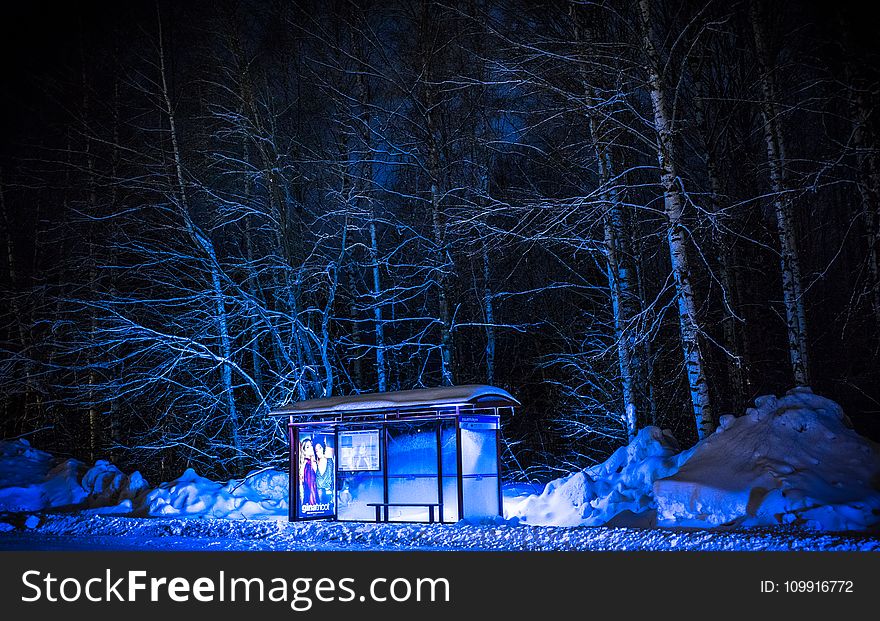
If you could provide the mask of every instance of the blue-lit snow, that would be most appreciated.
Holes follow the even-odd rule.
[[[625,526],[752,527],[794,526],[805,531],[880,531],[880,445],[855,433],[839,405],[804,388],[795,388],[782,397],[766,396],[756,399],[756,405],[740,417],[724,416],[716,431],[689,450],[680,453],[672,435],[653,426],[641,430],[631,444],[618,450],[604,463],[549,483],[541,494],[529,496],[508,507],[507,515],[535,525],[591,526],[600,524]]]
[[[287,473],[268,469],[224,483],[212,481],[189,469],[172,481],[152,487],[137,472],[127,475],[103,460],[90,467],[75,460],[59,460],[21,440],[0,442],[0,548],[85,549],[370,549],[571,550],[880,550],[880,446],[854,433],[838,405],[801,388],[779,398],[763,397],[743,417],[724,417],[716,433],[682,453],[669,433],[649,426],[602,464],[538,487],[525,484],[505,485],[505,519],[442,525],[335,522],[287,523]]]
[[[741,530],[707,529],[692,530],[651,528],[647,529],[601,527],[583,528],[518,526],[507,523],[474,525],[466,524],[400,524],[314,521],[290,523],[285,520],[236,520],[209,518],[138,518],[84,515],[43,514],[30,530],[20,522],[20,516],[5,518],[15,527],[7,532],[0,532],[0,549],[40,549],[63,550],[103,549],[128,550],[350,550],[573,551],[739,551],[880,551],[880,538],[858,533],[822,533],[782,528]]]

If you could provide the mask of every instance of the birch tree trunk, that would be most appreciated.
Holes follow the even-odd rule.
[[[335,370],[332,362],[331,353],[330,327],[333,317],[333,309],[339,281],[339,275],[346,261],[347,245],[348,216],[346,216],[342,225],[342,229],[339,254],[335,262],[328,266],[327,272],[330,276],[330,280],[327,298],[321,321],[321,342],[320,355],[324,370],[324,392],[323,396],[328,397],[332,395],[335,384]]]
[[[386,365],[386,345],[382,303],[382,289],[378,232],[378,214],[370,190],[373,180],[373,161],[376,154],[373,146],[372,127],[372,117],[370,113],[371,93],[364,77],[365,67],[361,66],[356,77],[356,84],[358,92],[358,101],[362,110],[360,122],[361,134],[360,138],[367,156],[363,164],[362,178],[364,183],[363,196],[366,203],[365,213],[370,214],[368,227],[370,240],[369,250],[370,264],[370,282],[376,354],[377,388],[379,392],[385,392],[388,387]]]
[[[686,233],[682,222],[683,200],[676,164],[674,138],[672,133],[671,118],[660,73],[660,63],[653,43],[651,13],[649,0],[640,0],[639,5],[644,47],[649,73],[649,83],[657,140],[658,163],[664,197],[664,207],[667,224],[667,240],[669,247],[672,271],[675,284],[682,346],[692,405],[699,439],[705,438],[715,430],[715,424],[705,372],[705,363],[700,344],[700,327],[697,319],[695,296],[691,280],[689,261],[686,249]]]
[[[351,338],[355,355],[352,361],[351,379],[357,393],[363,389],[364,384],[363,367],[363,359],[360,353],[363,347],[362,334],[360,323],[358,319],[359,311],[357,303],[357,292],[358,290],[355,266],[351,260],[346,263],[346,274],[348,282],[349,298],[348,313],[351,320]]]
[[[597,142],[596,147],[600,176],[606,189],[603,193],[607,208],[603,223],[607,275],[611,302],[623,401],[622,419],[625,423],[629,440],[634,439],[638,429],[638,418],[632,340],[626,328],[631,318],[628,301],[631,272],[622,265],[623,258],[621,250],[622,226],[622,215],[616,189],[608,187],[613,176],[610,159]]]
[[[486,326],[486,346],[485,350],[486,358],[486,371],[487,383],[494,386],[495,376],[495,360],[496,346],[494,296],[491,286],[491,270],[490,259],[487,245],[484,240],[481,248],[484,286],[483,295],[483,302]]]
[[[248,293],[253,303],[262,302],[262,294],[258,274],[254,267],[254,238],[253,215],[249,214],[245,217],[245,245],[247,264],[247,283]],[[256,313],[251,313],[252,317],[249,323],[251,344],[250,348],[253,371],[253,378],[261,397],[264,389],[262,354],[260,347],[260,329],[259,320]],[[253,196],[253,184],[250,177],[246,175],[244,196],[246,201],[250,201]],[[249,162],[249,147],[246,140],[243,146],[243,158],[245,162]]]
[[[423,65],[426,69],[426,75],[424,79],[425,89],[423,104],[425,111],[427,150],[427,168],[430,179],[431,222],[434,247],[434,257],[438,295],[438,317],[440,325],[440,337],[439,346],[441,362],[441,384],[446,387],[454,384],[452,324],[447,289],[447,280],[446,273],[447,263],[442,205],[444,191],[441,186],[444,176],[441,169],[439,136],[436,118],[437,103],[430,70],[431,60],[429,50],[423,48]],[[433,27],[431,19],[430,4],[426,3],[423,7],[421,29],[424,41],[430,41],[429,33]]]
[[[439,166],[439,158],[436,145],[432,144],[430,148],[431,152],[430,161],[430,170],[433,178],[431,184],[431,194],[432,226],[435,248],[435,260],[438,271],[437,275],[438,299],[440,330],[441,384],[446,387],[454,384],[452,354],[451,316],[446,288],[445,268],[446,264],[442,217],[440,204],[441,194],[437,177],[440,173]]]
[[[650,421],[651,425],[659,426],[661,422],[657,407],[654,382],[654,365],[655,355],[650,338],[643,338],[637,348],[641,366],[642,376],[644,380],[643,388],[645,400],[646,420]],[[631,226],[634,235],[633,252],[634,279],[638,300],[646,300],[647,278],[645,242],[638,226],[638,221],[634,221]]]
[[[494,296],[491,279],[492,275],[489,246],[485,237],[480,242],[480,251],[482,267],[482,303],[484,315],[486,338],[485,350],[486,362],[486,380],[489,385],[493,385],[495,376],[495,363],[496,341]],[[473,157],[477,165],[478,184],[476,201],[481,212],[480,220],[487,231],[488,229],[485,199],[488,195],[488,164],[485,157],[485,150],[478,145],[475,135],[473,149]]]
[[[801,272],[791,203],[787,193],[786,180],[786,153],[783,133],[777,103],[775,83],[768,64],[768,50],[757,5],[753,0],[750,4],[750,9],[762,95],[761,108],[774,210],[780,247],[783,297],[786,314],[787,332],[790,360],[796,385],[805,385],[809,383],[805,308],[801,280]]]
[[[378,238],[375,211],[371,209],[373,216],[370,221],[369,228],[370,240],[371,280],[372,290],[374,323],[376,346],[377,386],[379,392],[387,391],[386,356],[386,348],[382,307],[381,303],[382,289],[379,256]]]
[[[614,164],[610,146],[606,137],[606,128],[599,111],[602,101],[600,90],[587,74],[586,69],[582,69],[584,89],[588,104],[585,109],[599,176],[604,213],[602,218],[607,279],[611,306],[622,398],[622,409],[618,416],[624,422],[630,442],[635,437],[639,424],[637,376],[638,354],[628,327],[634,315],[633,300],[634,288],[632,284],[633,271],[627,267],[627,253],[625,246],[629,236],[625,229],[623,211],[618,191],[614,186]],[[591,30],[583,25],[578,5],[572,4],[568,10],[574,24],[575,40],[585,45],[581,60],[584,65],[589,62],[590,45],[593,39]]]
[[[483,230],[480,242],[480,255],[482,267],[482,293],[475,284],[477,296],[481,297],[485,326],[485,352],[486,381],[490,386],[495,383],[496,333],[496,320],[495,297],[492,287],[492,264],[489,245],[487,238],[489,234],[490,176],[490,165],[491,161],[485,140],[489,135],[488,122],[476,114],[471,127],[470,143],[471,156],[475,169],[476,182],[475,201],[479,215],[479,221]],[[474,34],[473,49],[475,62],[474,75],[476,79],[475,96],[478,101],[483,101],[487,93],[488,73],[484,59],[485,55],[484,43],[488,33],[482,27]],[[475,1],[471,0],[467,6],[468,17],[476,23],[480,23],[479,12]]]

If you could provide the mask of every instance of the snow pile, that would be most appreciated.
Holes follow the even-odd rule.
[[[286,517],[288,513],[288,474],[275,470],[258,471],[242,480],[234,479],[225,484],[215,482],[200,476],[191,467],[179,478],[169,483],[164,483],[149,492],[135,509],[135,514],[155,516],[201,516],[246,519],[261,518]]]
[[[100,459],[91,467],[75,459],[59,460],[48,453],[34,449],[25,439],[0,442],[0,512],[33,512],[49,510],[75,510],[93,513],[146,516],[199,516],[241,518],[271,518],[287,515],[288,474],[275,470],[257,471],[240,480],[219,483],[200,476],[189,468],[177,479],[152,489],[138,471],[127,476],[111,463]]]
[[[640,431],[630,444],[619,449],[605,462],[549,483],[541,494],[529,496],[517,503],[509,502],[505,512],[507,518],[534,525],[561,526],[593,526],[605,524],[617,517],[617,524],[650,523],[651,515],[644,515],[654,508],[652,485],[655,480],[674,473],[691,452],[679,453],[679,447],[670,432],[656,427],[646,427]],[[633,516],[649,519],[641,521]]]
[[[880,529],[880,446],[854,432],[838,403],[813,394],[808,388],[795,388],[782,397],[764,396],[743,417],[723,416],[716,432],[681,454],[668,432],[654,427],[643,428],[631,444],[618,450],[607,462],[549,483],[542,493],[506,503],[506,516],[529,524],[551,526],[590,526],[604,524],[622,526],[730,526],[745,527],[778,526],[827,531],[863,531]]]
[[[25,439],[7,442],[0,442],[0,511],[33,511],[42,509],[47,503],[42,486],[48,472],[52,467],[54,460],[50,454],[33,449]]]
[[[659,522],[664,525],[712,526],[732,523],[744,527],[786,524],[817,530],[866,530],[880,527],[880,446],[853,431],[839,404],[799,387],[778,398],[767,396],[757,399],[755,407],[739,418],[724,416],[716,432],[697,445],[692,455],[674,475],[654,483]]]
[[[123,511],[132,509],[132,498],[147,488],[147,483],[138,472],[127,476],[110,463],[100,460],[89,469],[83,462],[72,459],[59,461],[48,453],[34,449],[26,440],[0,441],[0,511],[7,512],[39,511],[52,508],[70,508],[95,509],[105,507],[118,507]]]
[[[141,496],[143,492],[149,488],[147,481],[136,471],[130,475],[123,474],[115,465],[103,460],[98,460],[93,467],[89,468],[81,478],[81,487],[87,492],[86,505],[94,512],[124,512],[131,509],[137,498]]]

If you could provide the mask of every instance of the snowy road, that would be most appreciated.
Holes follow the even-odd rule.
[[[342,522],[318,522],[290,523],[286,521],[258,520],[131,518],[94,515],[49,514],[30,517],[28,529],[22,516],[4,518],[11,527],[0,534],[0,549],[40,549],[63,550],[99,549],[112,550],[509,550],[545,551],[556,550],[614,551],[635,550],[660,551],[688,550],[697,551],[781,551],[792,550],[815,551],[880,551],[880,536],[843,533],[816,533],[769,529],[743,531],[611,528],[603,527],[577,528],[494,525],[383,524]]]

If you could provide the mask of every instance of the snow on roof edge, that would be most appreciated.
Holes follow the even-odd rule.
[[[379,393],[364,393],[352,395],[320,398],[301,401],[277,408],[269,412],[270,416],[315,414],[372,411],[387,409],[410,409],[420,407],[436,407],[460,405],[478,405],[483,404],[502,407],[521,405],[507,390],[492,386],[473,385],[450,386]]]

